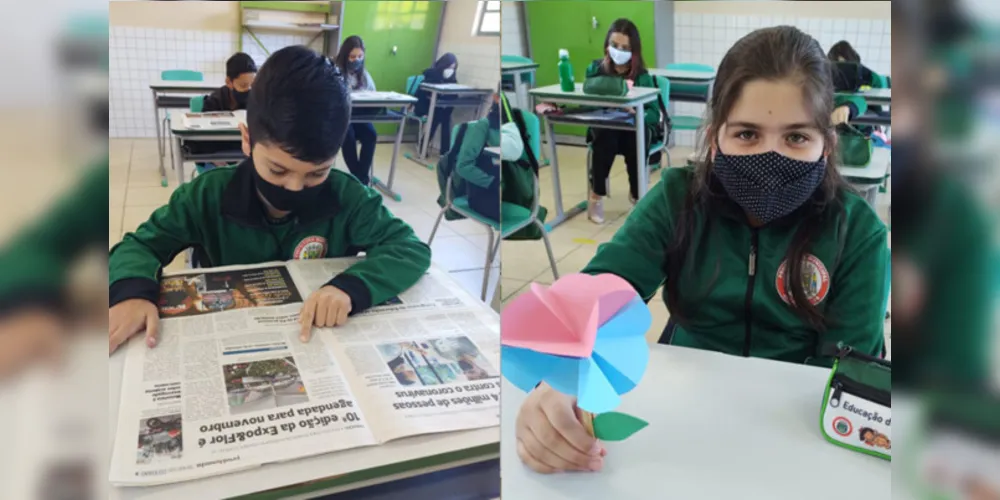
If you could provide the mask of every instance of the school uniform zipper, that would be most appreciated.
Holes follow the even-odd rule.
[[[752,311],[752,305],[754,286],[756,275],[756,268],[758,241],[758,229],[752,229],[748,268],[748,280],[745,298],[745,334],[743,350],[743,357],[750,357],[752,337],[752,322],[753,318]]]
[[[831,406],[835,407],[839,407],[841,397],[844,392],[878,404],[882,406],[891,408],[891,393],[866,386],[844,376],[834,375],[831,386],[833,389],[833,395],[831,399]]]

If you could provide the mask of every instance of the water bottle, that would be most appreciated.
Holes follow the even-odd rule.
[[[559,59],[558,68],[561,90],[565,92],[573,92],[575,89],[575,84],[572,66],[569,60],[568,49],[559,49]]]

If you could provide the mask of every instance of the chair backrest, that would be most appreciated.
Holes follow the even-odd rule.
[[[521,114],[530,143],[530,147],[532,152],[536,158],[541,158],[541,137],[541,125],[540,119],[533,113],[522,110]]]
[[[527,57],[519,55],[501,55],[501,63],[507,62],[510,63],[519,63],[534,64],[533,60]],[[534,73],[532,72],[522,76],[522,81],[526,81],[529,85],[534,86]],[[513,77],[509,75],[504,75],[501,81],[513,82]]]
[[[419,86],[423,83],[424,77],[421,73],[420,75],[414,75],[407,78],[406,87],[406,93],[412,96],[416,96]]]
[[[166,70],[161,72],[161,79],[165,81],[204,81],[203,73],[197,71],[181,69],[176,69],[174,70]]]
[[[199,113],[203,111],[204,107],[204,100],[206,96],[202,95],[191,97],[189,104],[189,112]]]
[[[674,83],[673,90],[679,93],[701,95],[707,96],[710,86],[706,83]],[[671,63],[666,66],[666,69],[671,70],[700,72],[711,73],[715,71],[711,66],[697,63]]]

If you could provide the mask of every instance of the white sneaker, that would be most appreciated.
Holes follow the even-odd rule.
[[[601,224],[605,223],[603,205],[603,198],[592,196],[588,200],[588,208],[587,206],[588,219],[595,224]]]

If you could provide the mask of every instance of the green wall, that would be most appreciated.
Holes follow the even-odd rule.
[[[654,26],[654,2],[617,0],[595,1],[571,0],[545,0],[525,3],[529,40],[534,61],[540,64],[536,74],[536,86],[542,86],[558,83],[558,50],[565,47],[569,52],[576,82],[583,82],[586,67],[594,60],[603,57],[604,51],[603,45],[607,30],[614,20],[627,17],[638,27],[643,48],[642,55],[648,67],[656,64],[656,46]],[[556,133],[583,136],[586,128],[574,126],[556,126]],[[596,16],[598,25],[594,29],[592,21]]]
[[[342,40],[352,35],[361,36],[366,46],[366,67],[374,80],[378,90],[404,92],[407,77],[419,74],[433,63],[442,14],[442,1],[372,1],[350,0],[344,2],[344,10],[341,30]],[[380,135],[395,134],[396,126],[392,124],[377,124],[376,128]],[[391,53],[393,45],[398,48],[396,55]]]

